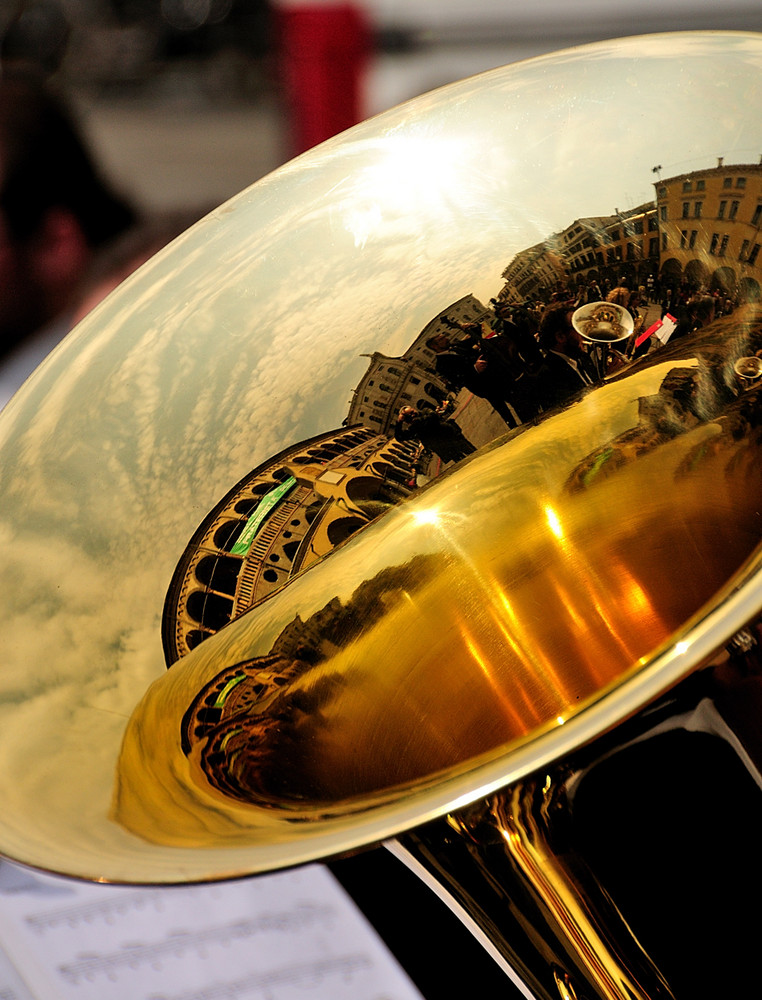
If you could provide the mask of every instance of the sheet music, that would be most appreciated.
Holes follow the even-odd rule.
[[[290,872],[221,884],[150,889],[87,884],[34,873],[0,861],[0,1000],[422,1000],[420,994],[347,894],[325,867],[310,866]]]

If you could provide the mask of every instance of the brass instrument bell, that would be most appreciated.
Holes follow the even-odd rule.
[[[598,43],[507,67],[443,88],[363,123],[286,165],[207,216],[144,266],[87,316],[14,398],[0,417],[2,573],[7,610],[0,698],[0,851],[25,864],[92,880],[149,884],[225,879],[336,857],[382,842],[447,897],[524,995],[543,997],[682,997],[713,973],[663,949],[671,921],[695,915],[709,842],[743,903],[761,887],[757,856],[732,857],[759,811],[748,793],[760,784],[758,722],[761,510],[759,384],[740,389],[738,362],[762,351],[753,215],[762,198],[758,104],[762,39],[745,33],[678,33]],[[671,287],[732,289],[735,307],[618,369],[572,384],[586,358],[539,346],[532,324],[549,305],[593,279],[644,284],[648,273]],[[711,903],[705,912],[731,994],[755,963],[745,952],[747,927]],[[630,336],[632,314],[596,318]],[[714,227],[728,235],[726,259],[712,253]],[[406,404],[421,418],[412,430],[396,424]],[[679,861],[689,867],[683,883],[666,885]],[[732,223],[719,205],[738,201]],[[515,332],[528,312],[529,340]]]

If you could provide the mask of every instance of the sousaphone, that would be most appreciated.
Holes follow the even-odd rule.
[[[585,47],[507,67],[443,88],[366,122],[291,162],[203,219],[124,283],[86,318],[17,394],[0,418],[2,577],[6,612],[0,685],[0,850],[18,862],[90,880],[150,884],[229,879],[335,857],[384,843],[447,898],[526,997],[623,998],[754,995],[759,859],[762,445],[760,281],[762,37],[701,32],[636,38]],[[573,310],[622,286],[634,294],[624,314],[604,305],[594,367],[571,333]],[[555,303],[558,336],[540,318]]]

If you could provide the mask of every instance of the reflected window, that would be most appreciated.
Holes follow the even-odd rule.
[[[305,514],[305,518],[308,524],[312,524],[313,522],[320,512],[325,504],[325,501],[321,500],[317,500],[312,502],[306,509]]]
[[[293,562],[295,556],[301,542],[297,540],[295,541],[290,541],[284,544],[283,549],[284,555],[289,561]]]
[[[367,523],[366,521],[356,516],[340,518],[331,523],[328,528],[328,535],[330,543],[335,546],[346,540]]]
[[[189,617],[212,631],[217,631],[229,622],[232,616],[233,604],[232,600],[215,593],[196,591],[188,596],[186,607]]]
[[[246,523],[245,520],[231,520],[225,522],[218,527],[213,537],[213,542],[216,548],[225,551],[230,551],[241,533]]]
[[[235,595],[238,575],[242,564],[241,560],[232,556],[206,556],[200,560],[195,569],[195,575],[197,580],[211,589],[233,596]]]
[[[191,650],[195,648],[211,634],[197,629],[188,631],[185,636],[185,641],[189,649]]]

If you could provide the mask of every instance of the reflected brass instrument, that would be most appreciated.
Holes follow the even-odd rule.
[[[698,33],[637,38],[556,54],[446,87],[357,127],[301,157],[212,213],[142,268],[84,320],[9,405],[0,420],[6,631],[0,707],[0,848],[8,858],[81,878],[149,884],[232,878],[344,855],[382,842],[445,897],[526,997],[629,998],[738,994],[754,974],[753,924],[738,916],[762,885],[753,832],[760,808],[759,662],[762,406],[749,361],[762,355],[762,320],[752,218],[762,199],[762,167],[747,160],[761,139],[757,116],[762,38]],[[623,364],[607,362],[606,343],[636,333],[613,306],[597,315],[610,328],[594,372],[566,327],[530,326],[559,289],[560,317],[594,280],[640,285],[658,270],[666,295],[678,272],[716,292],[711,311],[692,314],[689,296],[675,336]],[[637,209],[618,211],[628,184],[650,186],[656,156],[676,168]],[[713,225],[729,226],[726,246],[736,253],[733,283],[711,255]],[[659,127],[654,149],[635,142],[630,125],[640,115]],[[701,235],[681,248],[683,203]],[[659,323],[660,305],[640,300],[638,321]],[[677,924],[694,951],[664,945]],[[711,214],[735,199],[734,227]]]

